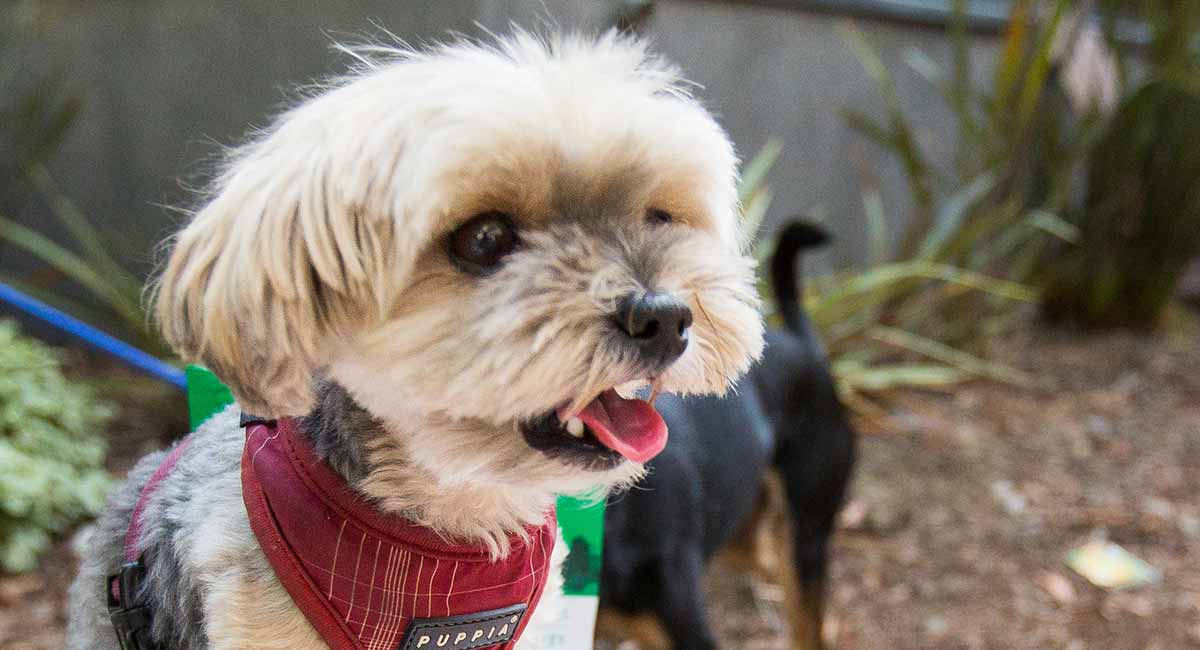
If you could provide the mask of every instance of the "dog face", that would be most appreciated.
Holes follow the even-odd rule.
[[[211,200],[179,235],[157,290],[157,309],[166,337],[184,357],[204,362],[228,383],[245,410],[265,415],[304,414],[311,405],[311,381],[320,369],[346,389],[397,435],[380,457],[398,451],[448,484],[472,481],[573,490],[630,480],[660,440],[648,406],[619,396],[641,383],[676,393],[722,393],[761,351],[762,329],[750,260],[740,253],[733,147],[708,113],[685,93],[676,70],[648,54],[640,43],[612,35],[596,40],[568,38],[545,43],[525,34],[490,47],[452,44],[429,53],[375,52],[352,77],[285,114],[263,137],[234,155]]]

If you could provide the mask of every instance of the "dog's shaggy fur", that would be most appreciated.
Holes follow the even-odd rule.
[[[239,403],[200,427],[178,463],[147,504],[139,546],[148,565],[155,638],[171,648],[323,646],[277,581],[249,528],[241,497],[239,410],[262,416],[305,415],[304,428],[316,452],[376,506],[463,541],[486,543],[497,558],[507,554],[510,536],[540,521],[556,495],[628,485],[643,472],[636,462],[589,465],[537,451],[520,434],[522,424],[559,408],[579,409],[607,388],[654,376],[663,390],[681,393],[723,393],[761,352],[762,331],[751,267],[738,229],[735,152],[717,123],[689,94],[676,69],[624,36],[539,38],[520,33],[491,45],[456,43],[421,52],[380,47],[357,49],[354,73],[320,89],[232,155],[206,203],[178,235],[155,291],[156,312],[166,338],[184,358],[207,364],[230,386]],[[70,647],[105,648],[116,644],[105,610],[105,576],[116,571],[131,510],[162,453],[143,459],[113,496],[93,535],[71,598]],[[620,299],[653,291],[676,296],[696,314],[686,350],[671,366],[651,367],[612,320]],[[493,273],[466,273],[447,257],[447,237],[471,217],[491,211],[510,214],[521,242]]]

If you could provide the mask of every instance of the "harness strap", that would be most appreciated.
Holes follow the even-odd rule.
[[[132,512],[124,543],[124,558],[126,563],[137,561],[139,553],[137,548],[142,530],[142,515],[145,507],[161,482],[171,471],[190,443],[190,435],[176,445],[158,467],[142,489]]]
[[[250,526],[280,585],[326,644],[340,650],[511,650],[526,626],[545,589],[558,530],[553,510],[546,511],[543,521],[509,537],[509,554],[495,559],[483,542],[451,539],[400,514],[380,509],[315,453],[300,420],[285,417],[274,423],[248,426],[242,460],[242,496]]]
[[[121,650],[156,650],[159,646],[151,639],[152,611],[148,604],[143,602],[143,584],[146,574],[146,567],[139,554],[138,547],[142,531],[142,520],[144,509],[161,482],[170,472],[189,445],[190,437],[186,437],[173,448],[156,469],[142,489],[131,513],[123,548],[123,563],[118,572],[109,576],[106,587],[108,612]]]

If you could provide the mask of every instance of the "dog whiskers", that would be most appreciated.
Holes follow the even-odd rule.
[[[583,410],[594,400],[611,387],[611,385],[602,383],[612,366],[608,359],[598,356],[594,356],[582,388],[576,397],[568,406],[564,415],[567,418],[573,417]]]
[[[720,347],[713,345],[712,348],[720,366],[720,374],[725,385],[729,386],[735,378],[729,372],[724,356],[721,352]],[[701,313],[714,333],[718,331],[702,301],[698,293],[694,295],[696,303]]]

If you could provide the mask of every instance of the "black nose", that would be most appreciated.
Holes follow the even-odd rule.
[[[642,294],[630,293],[620,300],[614,317],[620,329],[637,343],[647,361],[656,365],[665,365],[679,357],[687,347],[688,331],[693,321],[691,310],[685,303],[669,294],[653,292]]]

